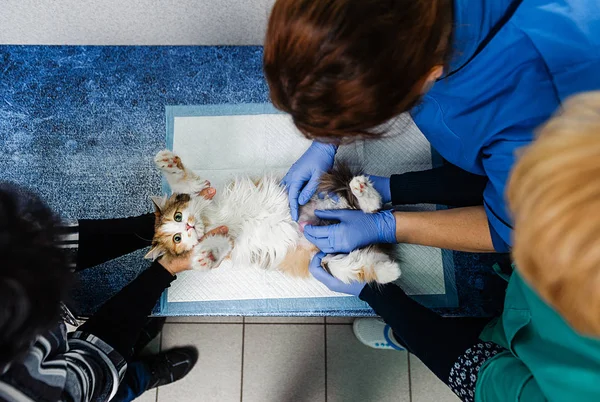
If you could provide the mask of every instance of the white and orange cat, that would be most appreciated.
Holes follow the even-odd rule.
[[[294,276],[309,277],[308,264],[318,249],[304,238],[303,229],[306,224],[327,224],[314,215],[314,209],[361,209],[368,213],[377,212],[381,207],[381,198],[366,176],[354,176],[347,167],[341,166],[321,178],[320,192],[324,197],[314,196],[308,204],[300,208],[299,223],[294,221],[290,214],[287,194],[277,178],[267,175],[255,181],[247,177],[234,180],[210,201],[198,195],[200,191],[208,187],[210,183],[185,167],[180,158],[167,149],[158,153],[155,158],[156,165],[163,173],[173,193],[170,197],[153,197],[156,213],[155,234],[151,249],[146,258],[155,259],[163,255],[169,256],[189,254],[194,269],[206,270],[216,268],[226,258],[230,258],[234,264],[255,264],[265,269],[276,269]],[[396,280],[400,275],[400,270],[389,251],[378,245],[374,245],[345,254],[329,255],[323,259],[324,266],[330,273],[344,282],[364,281],[384,284]],[[205,233],[219,226],[228,226],[228,235],[214,235],[203,237]]]

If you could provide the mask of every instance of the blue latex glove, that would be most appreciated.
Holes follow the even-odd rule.
[[[297,221],[299,205],[305,205],[315,193],[317,189],[321,175],[332,168],[337,149],[336,145],[320,143],[315,141],[311,145],[307,150],[292,166],[282,181],[282,183],[288,190],[289,201],[292,218]]]
[[[381,196],[383,204],[391,202],[390,177],[385,177],[368,175],[368,177],[372,182],[374,187]]]
[[[325,254],[319,251],[313,258],[309,266],[309,270],[313,276],[331,290],[337,292],[358,296],[366,285],[366,282],[354,282],[347,284],[329,274],[321,265],[321,261]]]
[[[340,223],[324,226],[307,225],[304,230],[305,237],[322,251],[326,253],[348,253],[358,248],[377,243],[396,243],[396,223],[393,211],[387,210],[376,213],[365,213],[359,210],[328,210],[324,211],[316,210],[315,215],[322,219],[339,221]]]

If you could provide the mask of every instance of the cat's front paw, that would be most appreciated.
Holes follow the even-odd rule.
[[[154,161],[159,170],[161,170],[165,176],[173,192],[178,193],[183,193],[194,194],[198,193],[204,189],[210,187],[211,183],[207,180],[203,180],[191,171],[186,169],[182,163],[181,158],[169,150],[163,150],[156,154]]]
[[[353,178],[350,183],[350,187],[353,195],[357,198],[361,210],[367,213],[372,213],[381,209],[382,203],[381,195],[377,191],[372,183],[367,176],[361,175]]]
[[[230,253],[233,247],[233,242],[229,236],[219,235],[215,235],[207,237],[198,244],[195,247],[192,253],[192,258],[191,265],[193,269],[202,270],[209,270],[218,267],[221,263]]]
[[[174,175],[184,175],[184,169],[183,165],[179,156],[175,155],[172,151],[168,150],[163,150],[158,152],[154,159],[156,166],[162,171],[167,174]]]

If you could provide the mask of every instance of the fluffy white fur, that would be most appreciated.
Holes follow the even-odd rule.
[[[327,267],[332,275],[346,283],[365,278],[376,278],[376,282],[384,284],[396,280],[400,275],[400,271],[398,265],[395,261],[390,260],[389,256],[371,247],[353,251],[349,254],[327,255],[322,261]]]
[[[209,236],[196,245],[193,251],[193,267],[197,269],[210,269],[218,266],[229,253],[233,263],[252,263],[266,269],[277,269],[290,249],[310,245],[301,232],[303,227],[291,218],[288,197],[278,178],[267,175],[257,181],[247,178],[237,178],[211,201],[198,197],[193,197],[193,210],[198,238],[212,229],[222,225],[229,227],[229,236]],[[344,255],[329,256],[326,260],[328,268],[333,275],[347,283],[358,280],[363,276],[362,269],[373,273],[365,275],[379,283],[391,282],[400,276],[398,265],[385,254],[370,247]],[[158,152],[155,159],[157,167],[162,171],[174,193],[196,194],[211,184],[184,167],[178,157],[169,150]],[[351,182],[352,190],[365,212],[373,212],[381,209],[381,197],[366,177],[360,176]],[[322,198],[315,197],[301,209],[299,223],[310,223],[316,221],[314,209],[336,209],[349,208],[346,199],[326,196]]]

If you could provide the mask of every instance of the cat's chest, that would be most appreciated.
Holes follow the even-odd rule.
[[[274,225],[280,222],[292,222],[287,195],[278,182],[270,178],[264,178],[258,181],[244,180],[230,184],[220,195],[211,206],[207,214],[212,226],[224,225],[229,227],[231,235],[238,236],[245,232],[253,232],[257,230],[266,230],[270,225]]]

